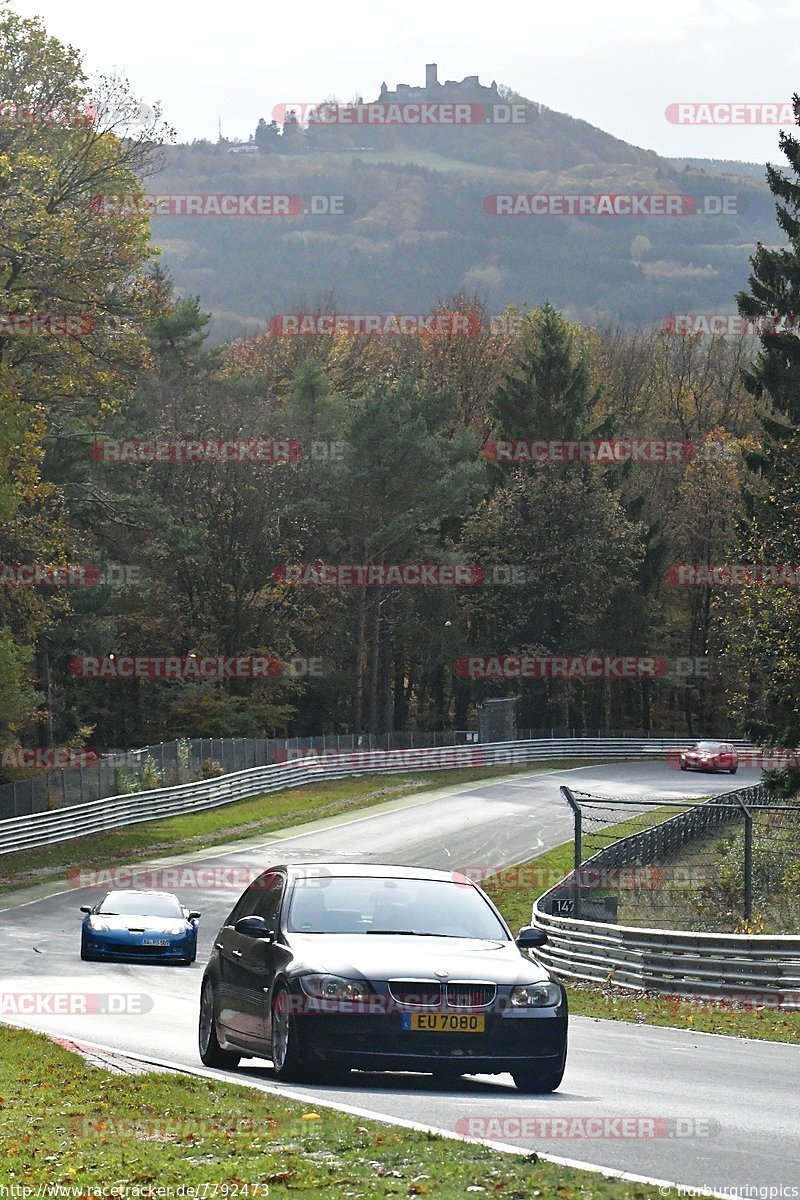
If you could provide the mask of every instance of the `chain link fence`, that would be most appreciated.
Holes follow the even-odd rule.
[[[0,785],[0,819],[29,815],[117,795],[187,783],[314,754],[345,753],[360,749],[409,749],[461,745],[477,741],[477,733],[470,731],[419,732],[412,731],[375,735],[336,734],[284,739],[214,738],[183,739],[151,745],[136,750],[112,751],[101,756],[95,765],[32,773],[26,778]]]
[[[695,800],[626,800],[559,789],[574,811],[573,873],[547,897],[550,914],[632,927],[681,930],[691,932],[797,934],[800,924],[800,799],[784,803],[772,802],[762,785]]]

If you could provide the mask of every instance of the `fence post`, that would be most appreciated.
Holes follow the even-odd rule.
[[[582,817],[581,810],[569,788],[561,785],[560,790],[572,809],[574,817],[574,845],[572,894],[573,892],[573,914],[576,919],[580,919],[581,900],[580,889],[580,871],[582,859]]]
[[[743,917],[746,922],[752,918],[752,849],[753,817],[740,795],[736,794],[736,799],[744,814],[745,820],[744,861],[744,888]]]

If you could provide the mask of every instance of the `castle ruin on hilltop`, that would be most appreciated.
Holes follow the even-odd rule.
[[[399,82],[395,90],[391,91],[383,81],[378,102],[441,101],[489,102],[496,102],[500,100],[497,84],[494,79],[489,87],[481,85],[477,75],[465,77],[462,81],[448,80],[443,83],[438,81],[438,63],[426,64],[426,81],[424,86],[414,86]]]

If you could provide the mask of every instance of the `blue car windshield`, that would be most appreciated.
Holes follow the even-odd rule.
[[[98,915],[125,915],[174,918],[183,918],[183,912],[177,899],[170,895],[151,895],[133,892],[116,892],[107,894],[97,911]]]
[[[295,885],[288,914],[288,930],[299,933],[414,935],[509,941],[509,935],[481,894],[471,884],[431,879],[332,876],[324,879],[298,880]]]

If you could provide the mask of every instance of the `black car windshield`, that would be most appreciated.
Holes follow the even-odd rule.
[[[173,895],[151,895],[133,892],[129,893],[117,892],[110,893],[105,897],[97,911],[101,915],[126,915],[172,918],[182,918],[183,914],[180,904]]]
[[[470,885],[442,880],[403,878],[331,876],[323,879],[299,880],[295,884],[288,915],[288,929],[293,932],[336,934],[381,934],[397,936],[435,936],[507,941],[509,935],[479,892]]]

